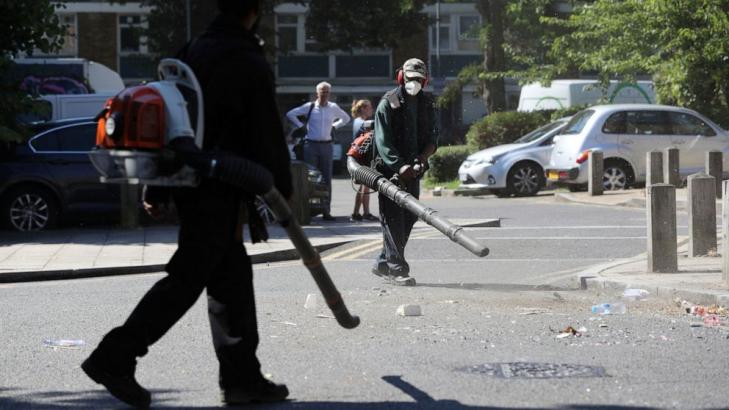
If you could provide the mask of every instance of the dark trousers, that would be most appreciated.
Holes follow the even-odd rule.
[[[324,203],[325,214],[330,214],[331,192],[331,182],[333,171],[333,160],[332,143],[320,143],[307,141],[304,146],[304,161],[316,167],[322,174],[322,179],[328,189],[329,194]]]
[[[121,371],[133,371],[137,358],[146,354],[149,346],[162,337],[198,299],[203,290],[207,291],[209,317],[216,354],[220,364],[220,384],[223,388],[246,384],[260,379],[260,364],[255,354],[259,339],[257,329],[251,261],[242,244],[234,239],[240,201],[235,195],[209,195],[198,189],[185,189],[174,194],[180,220],[179,247],[166,267],[168,275],[156,283],[144,296],[123,325],[114,329],[105,336],[95,354],[101,355]]]
[[[408,241],[413,226],[418,218],[413,214],[405,209],[400,207],[390,199],[380,193],[378,196],[380,217],[383,235],[383,247],[379,256],[376,261],[375,268],[382,272],[386,272],[398,276],[404,276],[409,274],[410,269],[404,255],[405,247]],[[418,199],[420,189],[419,180],[415,180],[407,184],[406,191]]]

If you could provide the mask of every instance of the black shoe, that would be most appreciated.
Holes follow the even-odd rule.
[[[113,396],[131,406],[138,408],[149,408],[151,401],[151,393],[136,382],[133,373],[129,374],[118,374],[105,368],[103,363],[92,355],[82,363],[81,368],[93,381],[104,386]]]
[[[323,214],[322,216],[322,220],[327,221],[334,221],[337,219],[330,214]]]
[[[369,221],[379,221],[379,218],[370,213],[366,213],[362,215],[362,219]]]
[[[276,384],[266,379],[263,379],[255,383],[244,386],[223,389],[222,394],[222,401],[227,405],[236,405],[252,403],[272,402],[285,401],[289,394],[289,392],[285,384]]]
[[[363,220],[363,216],[357,213],[353,213],[350,217],[350,222],[354,222],[361,221]]]

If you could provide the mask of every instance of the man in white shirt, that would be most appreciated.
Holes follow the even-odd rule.
[[[298,129],[305,124],[298,118],[310,115],[306,123],[307,131],[304,147],[304,161],[316,167],[321,171],[323,180],[328,187],[329,197],[324,205],[325,210],[322,216],[322,220],[329,221],[336,220],[331,215],[330,211],[332,164],[332,127],[338,129],[350,122],[350,116],[335,103],[328,100],[332,85],[326,82],[321,82],[316,87],[317,99],[313,102],[306,103],[289,111],[286,115],[289,121]]]

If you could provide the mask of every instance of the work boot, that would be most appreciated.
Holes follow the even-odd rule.
[[[258,381],[244,386],[234,387],[229,387],[222,390],[222,401],[227,405],[237,405],[253,403],[276,402],[285,400],[288,396],[289,392],[285,384],[276,384],[266,379],[262,378]]]
[[[138,408],[149,408],[151,401],[151,396],[150,392],[139,385],[134,376],[134,371],[126,372],[115,369],[104,358],[97,354],[93,354],[83,362],[81,366],[82,370],[95,382],[102,385],[116,398],[131,406]]]

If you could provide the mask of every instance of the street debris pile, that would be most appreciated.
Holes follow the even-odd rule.
[[[725,327],[729,325],[729,309],[723,306],[715,305],[706,306],[693,304],[685,300],[675,299],[677,306],[683,309],[688,314],[692,316],[703,320],[703,326],[708,327]],[[701,322],[695,322],[691,324],[694,327],[701,326]]]

